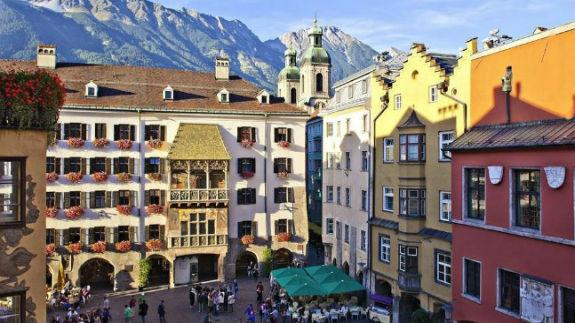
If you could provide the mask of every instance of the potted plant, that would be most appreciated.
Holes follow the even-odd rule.
[[[78,206],[73,206],[65,210],[65,215],[68,219],[73,220],[77,219],[83,215],[84,214],[84,210],[82,207]]]
[[[280,242],[287,242],[291,240],[291,234],[286,232],[282,232],[282,233],[277,234],[277,241]]]
[[[96,148],[101,149],[107,147],[109,144],[109,140],[105,138],[97,138],[92,141],[92,145]]]
[[[44,213],[47,219],[48,218],[54,218],[58,215],[59,209],[55,207],[50,207],[45,209]]]
[[[161,181],[162,177],[162,174],[160,173],[148,173],[147,176],[150,180],[155,181]]]
[[[132,247],[132,245],[130,241],[123,241],[115,243],[115,247],[116,251],[123,253],[130,251]]]
[[[283,148],[289,148],[290,144],[291,143],[285,140],[282,140],[278,142],[278,145]]]
[[[289,177],[289,173],[288,172],[284,170],[285,171],[281,171],[277,173],[277,175],[279,178],[286,179]]]
[[[151,204],[146,207],[146,211],[149,215],[154,214],[162,214],[163,212],[163,206],[155,204]]]
[[[49,244],[47,244],[46,247],[46,253],[49,257],[50,256],[55,253],[56,249],[55,244],[53,243]]]
[[[255,237],[252,235],[245,235],[241,237],[241,241],[243,245],[247,245],[254,244],[255,240]]]
[[[85,142],[83,139],[79,138],[72,137],[67,140],[67,142],[69,147],[74,148],[79,148],[83,147]]]
[[[120,150],[127,151],[125,150],[130,150],[132,147],[132,141],[128,139],[121,139],[117,141],[116,142],[116,147]]]
[[[151,269],[151,264],[149,260],[147,259],[140,259],[139,264],[138,287],[141,292],[145,286],[147,286]]]
[[[132,179],[132,175],[129,173],[119,173],[116,175],[117,181],[121,183],[126,183],[131,181]]]
[[[79,254],[82,250],[82,246],[79,242],[75,243],[69,243],[66,247],[66,248],[70,254]]]
[[[146,249],[149,251],[158,251],[162,250],[163,246],[163,242],[161,240],[157,239],[151,239],[147,241],[146,240],[145,246],[146,244]]]
[[[108,174],[105,172],[96,172],[92,174],[92,178],[95,182],[100,183],[107,181],[108,177]]]
[[[262,263],[264,272],[262,273],[265,275],[269,274],[271,271],[273,256],[273,250],[268,246],[263,250],[262,255]]]
[[[240,142],[241,146],[247,149],[253,147],[253,146],[255,142],[253,140],[247,139],[242,139]]]
[[[248,179],[254,176],[254,172],[248,171],[243,171],[242,170],[241,175],[244,179]]]
[[[48,172],[50,173],[46,173],[46,180],[48,183],[52,183],[58,180],[59,176],[56,172]]]
[[[65,175],[66,179],[72,183],[76,184],[81,182],[83,178],[84,175],[82,173],[78,172],[70,172]]]
[[[147,146],[152,149],[158,149],[162,147],[162,141],[159,139],[151,139],[147,141]]]
[[[106,251],[106,247],[107,245],[105,241],[98,241],[90,245],[90,248],[92,252],[97,253],[103,253]]]
[[[124,215],[131,215],[132,213],[132,206],[128,205],[116,205],[116,209],[119,214]]]

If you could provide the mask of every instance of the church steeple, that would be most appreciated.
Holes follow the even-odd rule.
[[[297,51],[290,47],[284,52],[285,64],[284,68],[280,72],[278,76],[278,97],[284,98],[284,102],[292,104],[297,104],[299,96],[300,71],[296,64]]]
[[[321,48],[322,46],[322,39],[323,33],[322,29],[318,24],[318,23],[317,19],[314,19],[312,28],[311,28],[309,32],[309,36],[310,46],[312,46],[317,48]]]

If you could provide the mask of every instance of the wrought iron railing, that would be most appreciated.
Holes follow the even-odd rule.
[[[398,285],[400,289],[407,291],[417,292],[421,290],[421,274],[419,273],[412,273],[408,272],[398,271]]]
[[[217,246],[221,246],[228,245],[228,235],[218,235],[215,234],[211,235],[185,236],[173,237],[169,238],[170,248],[175,247],[196,247]]]
[[[170,192],[170,201],[196,202],[211,202],[228,201],[228,189],[171,189]]]

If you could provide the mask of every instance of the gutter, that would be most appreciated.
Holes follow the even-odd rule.
[[[210,114],[233,115],[245,115],[252,116],[256,115],[265,116],[271,115],[278,116],[309,117],[308,113],[304,111],[300,112],[281,112],[275,113],[256,111],[252,112],[236,110],[229,110],[231,111],[221,110],[195,109],[179,109],[157,108],[149,107],[145,108],[137,107],[120,107],[118,108],[106,106],[92,106],[70,105],[65,105],[61,110],[68,110],[72,111],[85,110],[109,111],[114,112],[140,112],[138,111],[161,113],[180,114]]]
[[[139,140],[142,142],[138,145],[139,147],[139,162],[138,167],[139,171],[138,188],[138,208],[139,222],[138,239],[141,245],[141,259],[146,259],[145,236],[145,217],[142,213],[145,208],[145,203],[144,199],[145,195],[144,179],[145,169],[145,144],[142,144],[145,140]],[[143,126],[141,116],[142,112],[138,109],[138,135],[139,139],[145,139],[145,126]]]

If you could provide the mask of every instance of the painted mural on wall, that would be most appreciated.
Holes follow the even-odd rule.
[[[520,292],[521,300],[521,318],[526,321],[535,323],[546,322],[553,322],[553,286],[541,282],[536,280],[525,277],[521,277],[521,288]]]

